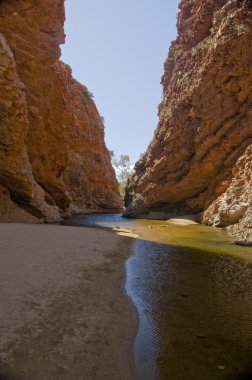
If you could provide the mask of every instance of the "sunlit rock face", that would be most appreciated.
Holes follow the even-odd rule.
[[[61,90],[63,96],[64,106],[63,120],[64,118],[63,133],[64,138],[67,143],[68,153],[68,162],[62,174],[62,179],[71,198],[70,211],[76,212],[85,211],[86,209],[104,212],[111,212],[120,210],[122,206],[122,201],[118,194],[118,184],[115,178],[115,172],[111,165],[111,160],[109,152],[106,147],[104,141],[104,124],[92,98],[92,94],[88,91],[86,87],[77,82],[72,76],[70,67],[59,61],[55,63],[55,71],[60,78]]]
[[[161,213],[166,216],[172,214],[199,213],[209,208],[216,199],[227,191],[232,181],[237,160],[243,155],[246,149],[252,142],[252,113],[251,109],[252,91],[252,10],[250,2],[218,0],[183,0],[180,4],[180,12],[178,18],[178,36],[176,41],[172,43],[169,54],[164,66],[165,70],[162,80],[164,98],[159,107],[159,123],[152,141],[143,157],[136,163],[134,175],[128,187],[126,198],[128,216],[145,214],[152,212],[153,216]],[[208,217],[207,222],[214,225],[214,218]]]
[[[121,204],[117,194],[117,183],[104,142],[104,135],[99,114],[92,100],[86,98],[87,90],[72,79],[70,72],[65,77],[63,65],[58,62],[60,55],[60,44],[64,43],[64,0],[24,0],[16,1],[6,0],[0,2],[0,118],[1,122],[0,135],[0,220],[17,221],[58,221],[62,214],[70,212],[91,211],[102,211],[107,204],[110,210],[118,210]],[[100,157],[99,168],[95,163],[96,153]],[[99,123],[99,129],[93,126]]]
[[[224,193],[214,201],[204,213],[203,218],[204,223],[222,227],[230,226],[229,229],[231,233],[241,241],[252,241],[252,145],[250,145],[242,156],[237,162],[232,172],[233,178],[226,192]]]

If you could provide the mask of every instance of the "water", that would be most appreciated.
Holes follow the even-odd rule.
[[[252,288],[251,283],[252,265],[248,258],[248,250],[232,245],[224,232],[197,225],[184,227],[174,226],[143,230],[140,239],[134,242],[134,255],[127,261],[127,270],[128,276],[127,289],[139,311],[140,323],[138,334],[135,341],[135,350],[139,372],[143,380],[162,379],[180,380],[193,379],[199,380],[232,379],[239,379],[242,373],[250,372],[249,378],[252,379],[252,323]]]
[[[62,224],[69,225],[81,225],[91,227],[104,227],[113,228],[117,227],[130,228],[135,227],[138,225],[137,221],[129,219],[123,218],[121,214],[82,214],[80,215],[75,215],[70,217],[66,219],[65,220]]]
[[[142,379],[147,380],[233,380],[252,379],[252,249],[248,247],[240,247],[233,244],[224,231],[198,225],[183,226],[169,225],[162,221],[126,220],[119,215],[92,215],[90,216],[78,216],[78,222],[93,226],[134,228],[141,237],[133,242],[133,254],[126,263],[127,276],[126,289],[137,308],[139,315],[139,327],[134,347],[137,366]]]

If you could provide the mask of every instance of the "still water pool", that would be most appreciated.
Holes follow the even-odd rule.
[[[245,380],[252,379],[252,248],[235,246],[224,231],[196,224],[184,226],[171,224],[161,221],[139,220],[127,220],[118,215],[104,215],[81,215],[69,218],[67,223],[92,226],[132,228],[141,237],[132,241],[132,254],[126,264],[127,279],[126,288],[138,311],[139,317],[139,327],[134,349],[137,368],[143,380]]]

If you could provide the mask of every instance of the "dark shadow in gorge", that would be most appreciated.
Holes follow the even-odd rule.
[[[0,372],[0,380],[28,380],[27,378],[25,379],[22,377],[16,377],[16,375],[12,375],[11,373],[5,374],[3,373],[2,375]]]
[[[248,371],[240,373],[235,379],[236,380],[251,380],[252,378],[252,369],[250,372],[246,372]]]

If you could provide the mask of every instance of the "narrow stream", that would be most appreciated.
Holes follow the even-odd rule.
[[[163,221],[135,220],[127,220],[118,215],[80,215],[68,219],[67,223],[91,226],[133,228],[141,237],[133,241],[132,255],[126,263],[127,278],[126,290],[136,306],[139,314],[139,328],[134,347],[136,363],[142,380],[247,380],[252,379],[252,248],[235,246],[224,231],[199,225],[189,225],[185,226],[169,224]]]

